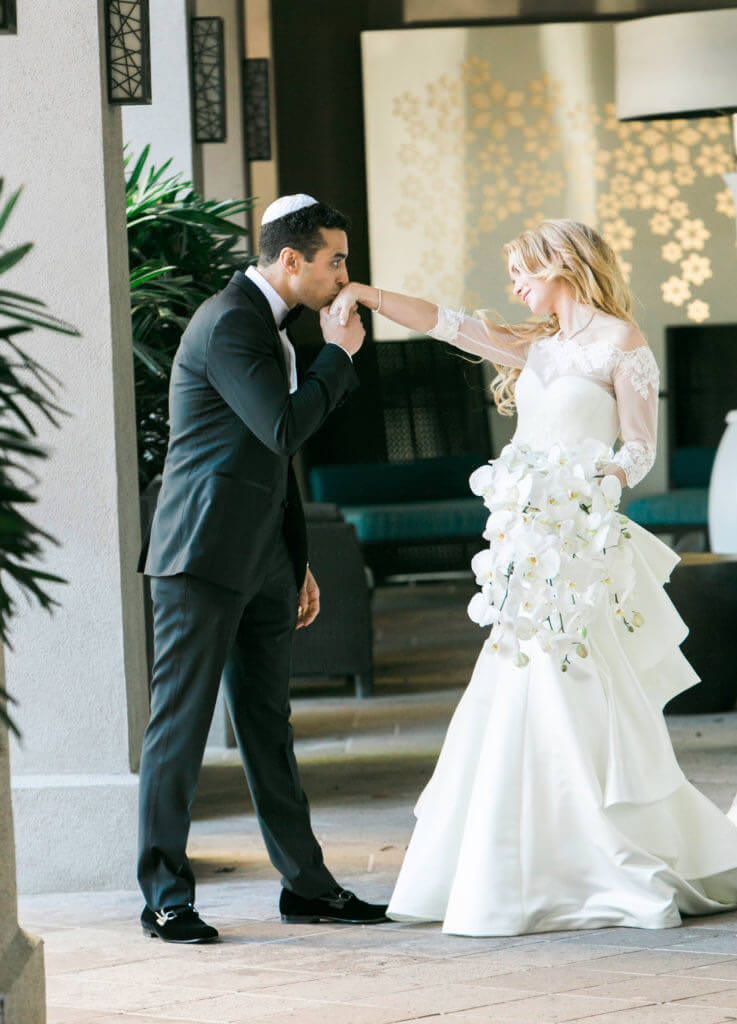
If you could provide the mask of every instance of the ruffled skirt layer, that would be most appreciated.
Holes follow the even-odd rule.
[[[689,631],[662,587],[680,558],[653,535],[631,522],[638,605],[646,623],[631,635],[606,612],[589,629],[589,658],[575,660],[566,673],[533,642],[522,646],[531,659],[525,668],[517,668],[509,658],[482,650],[469,684],[453,716],[435,771],[415,807],[416,826],[388,909],[394,920],[443,921],[443,931],[475,937],[621,925],[651,928],[678,926],[682,914],[708,914],[737,907],[737,827],[687,781],[677,763],[662,713],[664,703],[699,680],[678,647]]]

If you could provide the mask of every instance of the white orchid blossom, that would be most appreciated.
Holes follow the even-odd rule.
[[[469,603],[468,614],[479,626],[491,627],[486,650],[511,656],[519,668],[529,664],[530,648],[521,649],[534,640],[538,648],[560,659],[564,672],[575,658],[588,657],[588,626],[604,607],[632,633],[644,623],[643,615],[633,606],[635,575],[627,540],[630,536],[627,517],[618,512],[622,486],[615,476],[602,473],[614,451],[599,441],[590,440],[574,447],[555,445],[545,452],[512,443],[505,446],[498,459],[477,469],[470,478],[471,491],[481,497],[490,513],[483,536],[491,545],[474,556],[471,567],[480,590]]]

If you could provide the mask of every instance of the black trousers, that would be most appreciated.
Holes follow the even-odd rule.
[[[221,678],[262,834],[272,863],[282,876],[282,885],[310,899],[337,886],[323,862],[322,852],[311,828],[308,801],[302,789],[294,753],[288,692],[292,641],[296,620],[298,594],[291,562],[284,540],[280,535],[267,571],[251,597],[185,574],[151,579],[154,620],[154,663],[151,687],[151,716],[144,738],[140,777],[138,880],[149,908],[158,909],[194,901],[195,879],[186,854],[191,808]]]

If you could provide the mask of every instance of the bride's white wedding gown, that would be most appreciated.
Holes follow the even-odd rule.
[[[415,806],[416,826],[390,902],[389,916],[396,920],[442,921],[445,932],[475,937],[620,925],[653,928],[677,926],[683,914],[702,915],[737,906],[737,827],[686,780],[676,760],[661,710],[666,701],[699,680],[678,647],[689,631],[662,587],[680,557],[653,535],[631,522],[638,602],[646,623],[632,635],[605,610],[588,630],[590,656],[561,673],[559,661],[528,642],[529,665],[519,669],[509,657],[482,650],[468,686],[452,718],[435,771]],[[616,459],[633,487],[654,462],[659,372],[649,347],[627,342],[627,331],[587,331],[564,342],[555,336],[510,350],[490,341],[480,321],[441,309],[433,336],[498,363],[523,368],[516,385],[518,421],[514,441],[539,449],[595,438],[609,445],[623,437]]]

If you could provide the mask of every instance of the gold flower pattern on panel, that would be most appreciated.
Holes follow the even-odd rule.
[[[708,319],[710,314],[709,305],[702,300],[695,300],[687,306],[688,318],[696,322],[700,323]]]
[[[636,258],[643,234],[651,236],[662,259],[661,300],[668,306],[682,308],[689,320],[699,323],[710,317],[710,304],[694,293],[713,278],[712,261],[706,250],[720,216],[735,219],[735,204],[730,190],[722,187],[721,174],[731,169],[728,118],[619,123],[613,103],[568,102],[566,84],[545,72],[519,89],[495,77],[491,61],[472,55],[454,76],[446,72],[416,91],[406,90],[393,99],[393,116],[401,122],[403,138],[398,148],[401,201],[393,211],[393,222],[400,231],[421,228],[427,244],[402,284],[408,291],[431,295],[462,296],[470,308],[482,301],[477,293],[466,290],[466,279],[496,231],[509,237],[549,216],[559,216],[568,190],[595,187],[598,227],[615,251],[628,281]],[[713,222],[692,212],[692,200],[713,187]],[[445,255],[456,242],[465,254],[463,266],[449,266]]]
[[[676,306],[682,306],[685,300],[691,298],[691,293],[689,285],[685,280],[676,276],[672,276],[661,285],[661,291],[665,302],[669,302]]]
[[[734,197],[728,188],[717,193],[716,198],[716,211],[723,214],[733,221],[737,215],[737,210],[735,206]]]

